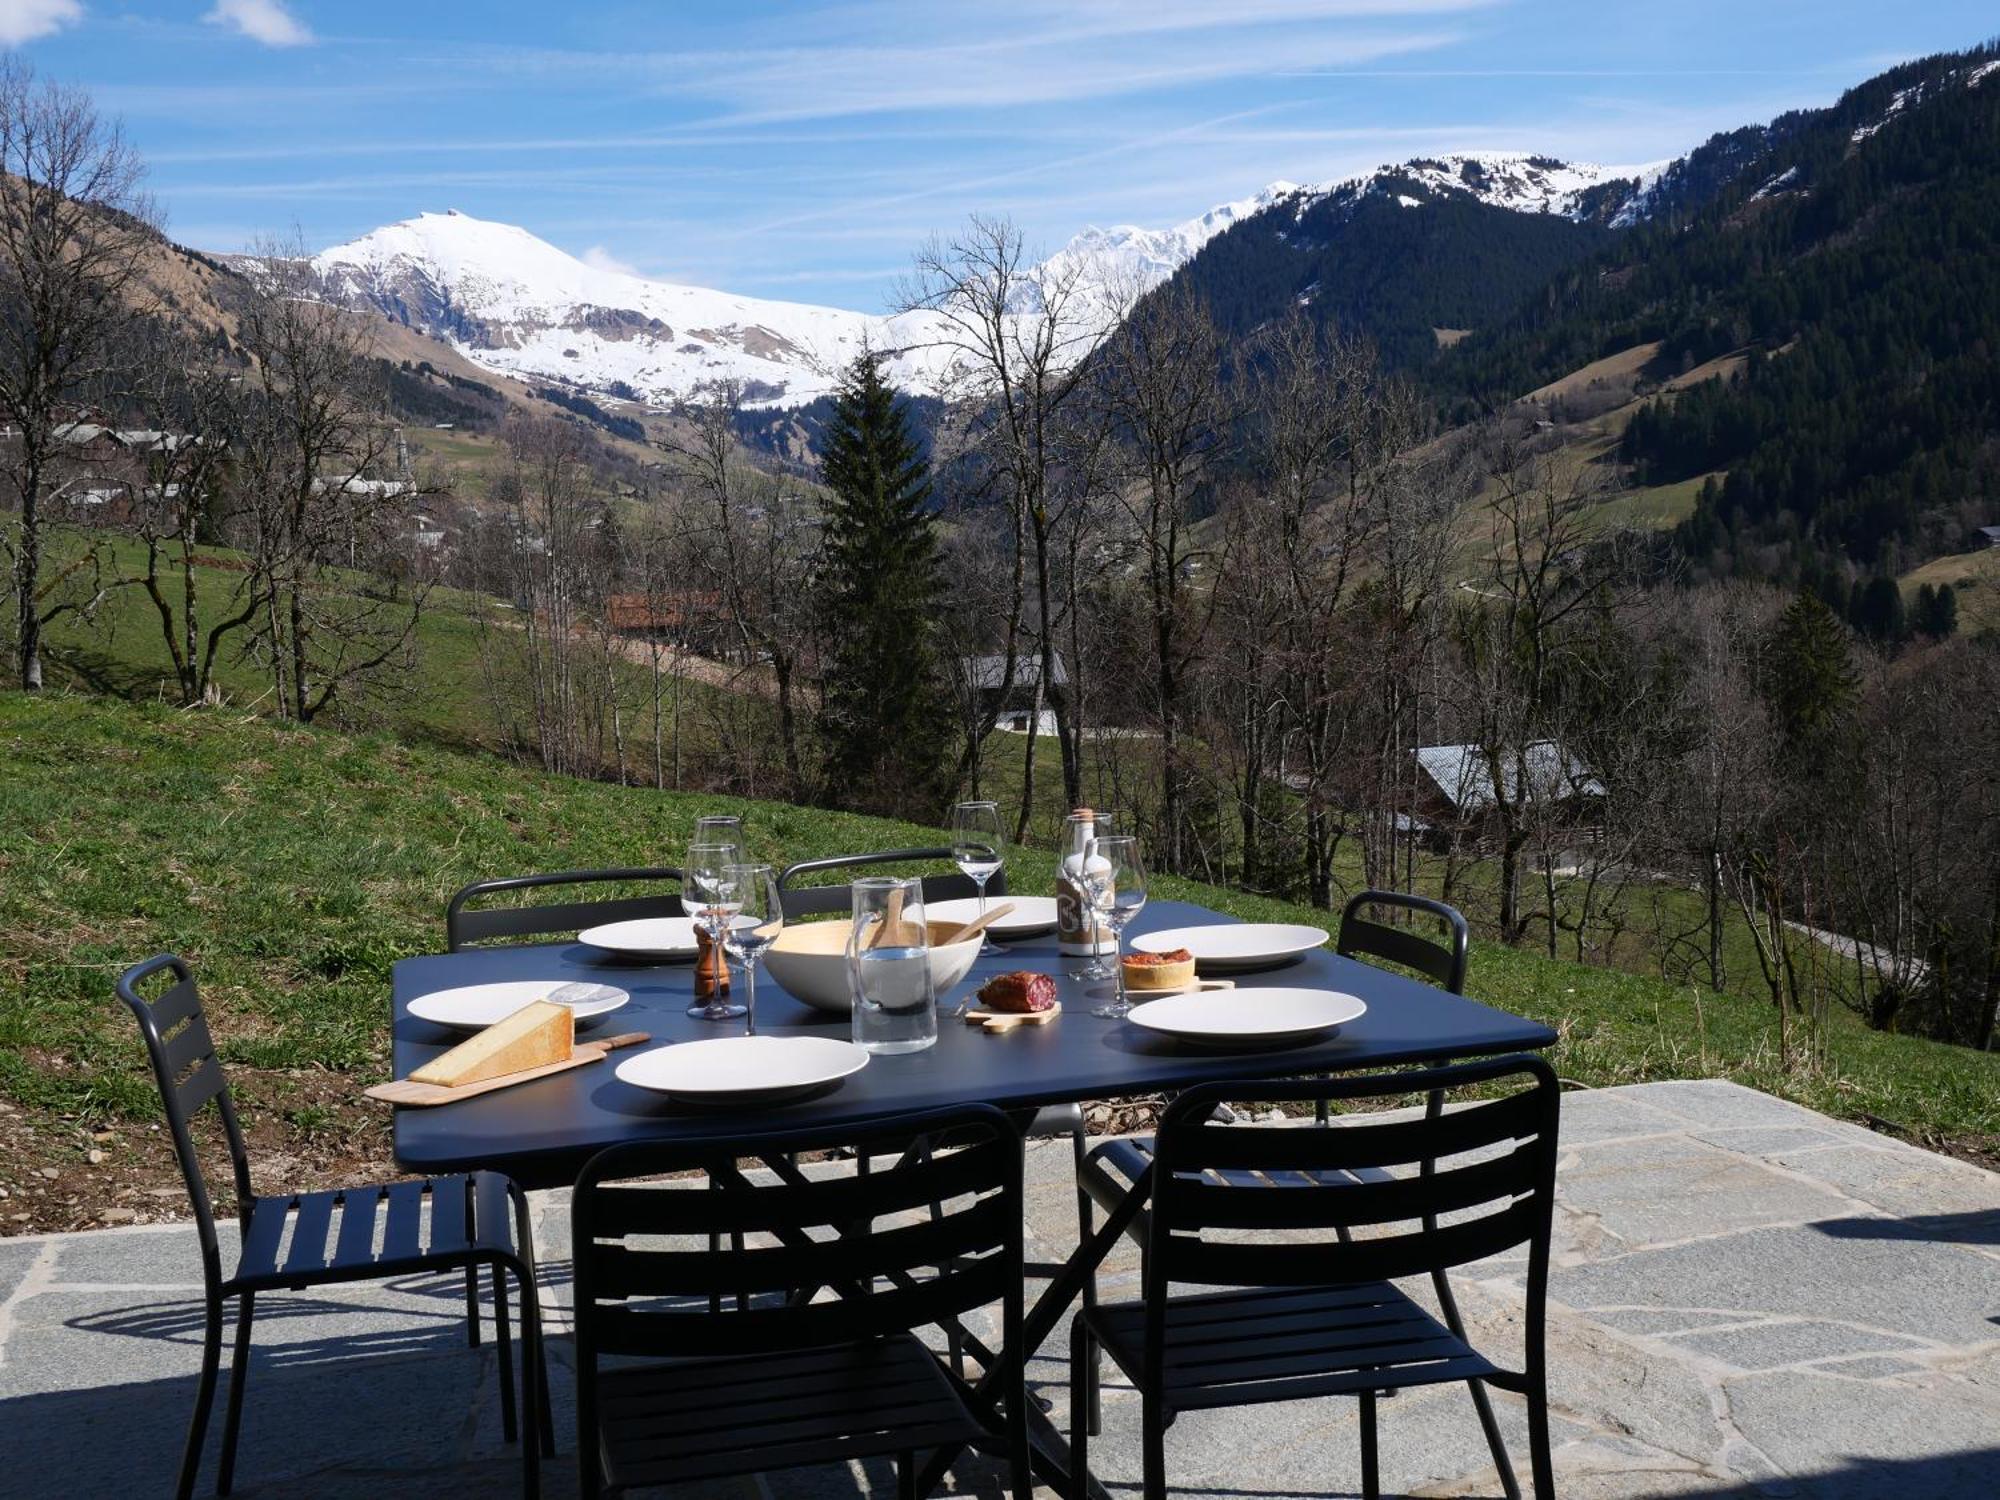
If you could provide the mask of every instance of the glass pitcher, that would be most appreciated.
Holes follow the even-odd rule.
[[[853,920],[847,951],[852,1007],[852,1036],[854,1043],[875,1054],[913,1053],[934,1045],[939,1031],[921,883],[917,878],[866,877],[854,880],[851,890]]]

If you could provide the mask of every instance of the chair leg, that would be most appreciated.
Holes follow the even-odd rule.
[[[518,1427],[514,1381],[515,1375],[505,1278],[501,1265],[497,1261],[492,1264],[491,1275],[493,1290],[497,1359],[500,1377],[503,1440],[509,1443],[518,1441]]]
[[[481,1342],[481,1331],[477,1281],[479,1267],[475,1264],[467,1266],[465,1274],[465,1286],[467,1321],[467,1338],[469,1347],[478,1348]]]
[[[1376,1394],[1372,1391],[1362,1391],[1359,1396],[1359,1418],[1362,1472],[1362,1493],[1366,1500],[1379,1500],[1380,1484],[1376,1423]]]
[[[917,1500],[917,1476],[916,1455],[915,1451],[905,1450],[897,1455],[896,1462],[898,1500]]]
[[[1520,1489],[1512,1469],[1512,1464],[1491,1405],[1489,1393],[1483,1381],[1475,1379],[1467,1383],[1488,1447],[1493,1457],[1506,1500],[1520,1500]]]
[[[555,1451],[546,1346],[542,1335],[532,1221],[526,1194],[516,1184],[511,1191],[514,1211],[519,1259],[515,1268],[521,1284],[523,1361],[523,1408],[531,1407],[539,1433],[539,1450],[542,1457],[553,1458]]]
[[[529,1430],[521,1437],[524,1500],[539,1500],[540,1459],[553,1451],[552,1420],[547,1408],[547,1380],[536,1294],[529,1267],[517,1266],[521,1299],[521,1405]],[[503,1378],[511,1391],[511,1374],[503,1357]]]
[[[1079,1249],[1088,1244],[1094,1233],[1094,1201],[1083,1185],[1083,1169],[1087,1154],[1087,1136],[1081,1114],[1071,1134],[1078,1203]],[[1101,1398],[1102,1348],[1093,1339],[1090,1344],[1092,1356],[1084,1383],[1087,1394],[1087,1424],[1091,1436],[1101,1432]],[[1094,1311],[1098,1304],[1097,1272],[1094,1267],[1082,1288],[1082,1305],[1086,1312]]]
[[[244,1292],[239,1299],[238,1320],[230,1370],[230,1386],[217,1482],[217,1495],[231,1494],[235,1460],[248,1375],[252,1325],[254,1317],[254,1293]]]
[[[1070,1469],[1077,1494],[1087,1494],[1090,1487],[1088,1472],[1088,1439],[1098,1431],[1092,1378],[1095,1361],[1100,1357],[1093,1337],[1082,1319],[1078,1318],[1072,1322],[1070,1360]]]
[[[211,1296],[208,1302],[202,1364],[197,1386],[195,1406],[191,1420],[177,1488],[178,1500],[191,1500],[200,1464],[218,1374],[221,1346],[221,1305],[219,1297]]]
[[[1532,1481],[1536,1500],[1555,1500],[1556,1490],[1553,1474],[1546,1385],[1538,1381],[1531,1387],[1528,1396]]]
[[[1168,1491],[1165,1477],[1164,1444],[1166,1421],[1159,1402],[1149,1393],[1144,1393],[1142,1398],[1143,1500],[1167,1500]]]

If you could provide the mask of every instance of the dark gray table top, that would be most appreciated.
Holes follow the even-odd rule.
[[[763,1129],[847,1124],[977,1099],[1008,1109],[1170,1092],[1201,1081],[1368,1069],[1546,1047],[1557,1035],[1541,1024],[1321,950],[1280,968],[1235,976],[1237,987],[1299,986],[1345,990],[1367,1001],[1367,1013],[1317,1044],[1256,1052],[1195,1050],[1123,1023],[1089,1015],[1102,990],[1062,973],[1081,962],[1058,957],[1053,935],[983,952],[966,982],[940,1001],[945,1013],[988,976],[1023,968],[1059,973],[1064,1012],[1054,1023],[993,1036],[941,1014],[938,1045],[921,1053],[875,1057],[865,1069],[817,1097],[738,1111],[688,1108],[616,1080],[613,1059],[453,1105],[396,1111],[394,1150],[401,1166],[420,1173],[495,1167],[534,1187],[567,1182],[595,1150],[630,1139],[728,1136]],[[650,1031],[654,1045],[737,1033],[744,1023],[714,1024],[690,1019],[692,965],[620,965],[577,942],[471,951],[402,959],[394,968],[393,1072],[400,1079],[458,1038],[406,1013],[412,998],[460,985],[509,979],[585,980],[615,984],[631,992],[632,1002],[582,1034]],[[848,1037],[849,1019],[807,1008],[762,973],[758,987],[758,1030]],[[1191,904],[1156,900],[1132,923],[1131,933],[1233,919]]]

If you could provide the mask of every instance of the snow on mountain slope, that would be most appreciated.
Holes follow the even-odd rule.
[[[366,304],[451,344],[480,365],[528,380],[559,381],[602,391],[622,385],[653,399],[669,399],[727,379],[742,382],[754,403],[795,405],[827,392],[863,346],[894,351],[888,370],[898,382],[921,390],[933,387],[943,356],[929,348],[934,329],[923,316],[891,317],[748,297],[654,280],[588,265],[520,228],[454,212],[421,214],[315,255],[312,263],[327,296],[352,305]]]
[[[1086,227],[1043,263],[1045,269],[1060,276],[1073,270],[1083,280],[1114,293],[1126,289],[1144,291],[1164,281],[1219,233],[1302,190],[1297,184],[1279,181],[1244,199],[1220,205],[1199,216],[1165,229],[1151,229],[1121,224],[1110,228]]]
[[[1364,176],[1303,191],[1300,208],[1333,197],[1357,201],[1372,194],[1389,194],[1406,207],[1419,207],[1443,198],[1463,197],[1521,213],[1557,214],[1573,218],[1602,217],[1622,227],[1643,216],[1643,200],[1650,186],[1673,163],[1665,161],[1638,166],[1606,166],[1520,153],[1481,151],[1420,158],[1382,167]]]
[[[886,373],[904,389],[936,394],[950,382],[951,363],[938,318],[923,312],[890,316],[744,296],[657,280],[587,264],[521,228],[453,212],[420,214],[319,253],[311,261],[326,296],[348,305],[367,307],[449,344],[477,365],[519,378],[666,402],[735,380],[751,405],[793,406],[826,394],[863,347],[890,351]],[[1232,225],[1282,205],[1301,206],[1331,196],[1388,193],[1412,208],[1458,194],[1520,212],[1627,216],[1640,211],[1645,188],[1660,168],[1607,168],[1519,154],[1480,152],[1417,160],[1336,185],[1304,188],[1284,181],[1163,230],[1127,225],[1083,230],[1044,263],[1044,272],[1074,277],[1085,307],[1100,310],[1105,328],[1128,296],[1159,284]],[[1014,311],[1035,316],[1033,288],[1025,285]]]

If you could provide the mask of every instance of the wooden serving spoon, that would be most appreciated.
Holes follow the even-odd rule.
[[[1015,910],[1013,903],[1002,903],[989,909],[982,915],[956,929],[945,941],[952,944],[966,941],[982,932],[995,921]]]

